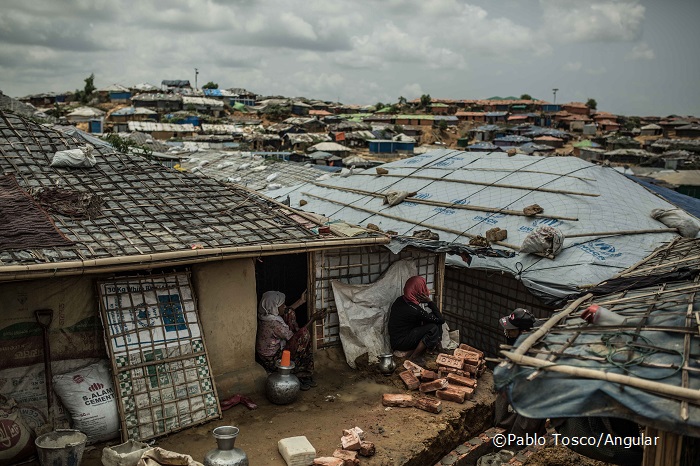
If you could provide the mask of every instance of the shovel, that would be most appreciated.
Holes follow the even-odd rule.
[[[49,330],[53,316],[53,309],[41,309],[35,311],[35,317],[36,321],[43,331],[43,349],[45,372],[45,386],[47,401],[47,405],[49,421],[49,425],[52,431],[55,426],[55,419],[53,405],[52,372],[51,365],[51,355],[50,351]]]

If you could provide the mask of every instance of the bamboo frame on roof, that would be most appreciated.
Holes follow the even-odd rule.
[[[599,197],[601,194],[588,193],[564,190],[560,190],[547,188],[522,186],[497,183],[492,183],[444,178],[431,177],[416,175],[410,175],[408,178],[413,179],[421,179],[431,181],[441,181],[481,186],[514,189],[561,194],[574,195],[592,197]],[[387,177],[406,178],[404,175],[400,175],[384,174],[380,175],[369,173],[358,173],[358,175],[370,176],[377,177],[375,176]]]
[[[450,208],[483,212],[498,213],[517,216],[531,217],[553,219],[573,221],[578,221],[578,218],[570,217],[538,214],[532,215],[527,215],[521,210],[513,210],[480,206],[459,204],[437,201],[433,201],[411,197],[412,198],[406,198],[405,202],[411,202],[421,204]],[[328,185],[316,182],[312,182],[313,185],[324,188],[337,190],[345,192],[349,192],[361,195],[366,195],[381,198],[385,198],[386,194],[350,188]]]

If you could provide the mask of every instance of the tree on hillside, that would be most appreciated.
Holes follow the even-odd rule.
[[[597,110],[597,102],[595,99],[591,98],[589,98],[586,103],[585,105],[591,110]]]
[[[422,94],[420,98],[420,104],[422,108],[426,108],[430,106],[432,102],[431,96],[428,94]]]
[[[202,86],[203,89],[218,89],[219,86],[218,83],[215,83],[211,81]]]
[[[84,89],[75,91],[76,97],[84,104],[88,103],[93,93],[96,89],[94,82],[94,73],[88,77],[84,80],[85,84]]]
[[[405,97],[401,96],[398,99],[398,105],[402,107],[406,105],[407,104],[407,100]]]
[[[384,108],[386,106],[381,102],[377,102],[374,107],[375,107],[375,111],[378,111]]]
[[[532,96],[529,94],[523,94],[520,96],[520,100],[533,100]]]

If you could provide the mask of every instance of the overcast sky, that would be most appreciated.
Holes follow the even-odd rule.
[[[362,104],[396,102],[400,95],[412,100],[426,93],[435,98],[468,99],[527,94],[552,102],[552,88],[558,88],[557,103],[596,98],[599,110],[630,115],[700,115],[700,62],[696,51],[700,43],[700,0],[472,0],[122,0],[2,0],[0,19],[0,90],[13,97],[48,91],[73,90],[84,87],[84,78],[94,72],[97,88],[117,83],[128,86],[143,82],[159,85],[163,79],[189,79],[194,85],[194,67],[199,69],[198,84],[214,81],[222,88],[242,87],[259,94],[297,96]]]

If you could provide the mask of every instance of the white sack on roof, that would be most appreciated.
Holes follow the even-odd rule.
[[[88,144],[79,148],[60,151],[56,152],[53,157],[50,166],[56,168],[60,167],[67,168],[91,168],[96,164],[96,160],[92,153],[94,147]]]
[[[689,215],[681,209],[654,209],[651,213],[651,217],[659,221],[670,228],[677,228],[681,236],[688,238],[695,238],[700,230],[700,227],[696,221]]]
[[[558,229],[546,226],[542,226],[527,235],[522,244],[520,250],[522,253],[541,254],[556,256],[562,249],[564,240],[564,236]]]
[[[298,205],[302,197],[307,201],[302,210],[323,214],[334,212],[333,219],[360,225],[375,224],[384,231],[393,230],[410,237],[414,230],[427,228],[439,234],[443,241],[468,244],[470,235],[484,236],[487,230],[497,227],[508,231],[508,243],[520,245],[528,234],[541,226],[556,227],[566,237],[562,251],[552,260],[529,254],[518,254],[512,258],[472,257],[470,268],[510,273],[521,280],[525,286],[545,299],[558,298],[577,292],[579,286],[600,283],[636,263],[677,235],[668,232],[596,236],[570,237],[575,234],[663,229],[667,227],[648,216],[654,208],[671,209],[676,207],[610,168],[595,165],[575,157],[508,156],[502,153],[470,152],[442,149],[381,165],[394,176],[389,177],[360,173],[348,178],[334,177],[320,186],[309,184],[281,189],[274,192],[273,198],[284,199],[289,194],[293,205]],[[383,198],[357,192],[384,193],[390,190],[414,191],[424,203],[405,202],[391,208],[391,217],[383,213]],[[522,216],[523,208],[533,204],[541,205],[545,213],[535,217]],[[458,256],[447,255],[447,263],[454,266],[469,267]],[[476,210],[476,206],[491,208],[492,212]]]

